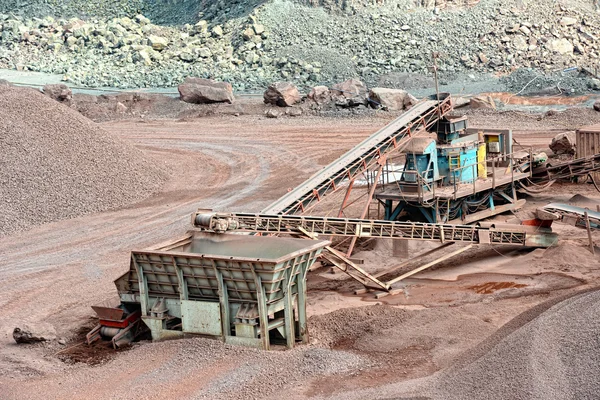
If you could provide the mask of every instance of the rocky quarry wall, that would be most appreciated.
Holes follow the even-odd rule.
[[[190,76],[227,81],[238,91],[262,90],[274,81],[292,81],[302,89],[318,85],[329,85],[355,76],[371,86],[396,73],[430,74],[431,52],[440,52],[439,69],[443,80],[460,74],[483,73],[506,74],[520,68],[529,68],[548,73],[571,67],[595,67],[600,59],[600,17],[592,0],[569,1],[485,0],[478,3],[465,0],[448,1],[428,0],[305,0],[187,1],[144,2],[137,0],[83,2],[73,0],[65,2],[47,2],[31,1],[21,8],[8,1],[0,2],[2,11],[22,11],[38,3],[38,19],[9,13],[0,15],[0,67],[63,74],[66,81],[88,86],[141,87],[174,87]],[[79,17],[41,17],[43,12]],[[157,17],[154,21],[142,14]]]

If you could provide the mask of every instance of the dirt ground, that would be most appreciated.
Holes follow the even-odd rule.
[[[597,285],[600,248],[591,256],[585,231],[555,223],[554,230],[561,235],[559,247],[543,250],[479,247],[403,282],[404,292],[377,300],[372,294],[353,295],[360,286],[342,273],[331,273],[323,267],[309,277],[309,310],[312,344],[289,351],[264,352],[230,346],[209,339],[195,338],[160,343],[140,342],[123,352],[104,354],[88,363],[80,354],[82,327],[91,326],[92,305],[117,296],[113,281],[128,268],[129,251],[177,237],[188,229],[190,214],[198,208],[256,212],[392,119],[388,113],[360,118],[289,117],[270,120],[259,115],[214,115],[198,118],[112,121],[101,126],[146,152],[159,165],[170,171],[170,178],[158,195],[120,209],[44,225],[0,241],[0,399],[281,398],[282,389],[288,398],[360,397],[358,391],[425,377],[460,362],[462,355],[499,331],[502,326],[533,307]],[[514,129],[514,137],[520,144],[546,150],[551,138],[558,133],[600,121],[600,117],[586,110],[574,110],[558,116],[533,116],[513,112],[501,114],[470,113],[471,125]],[[559,183],[548,192],[527,198],[527,210],[552,201],[568,202],[577,193],[600,205],[600,196],[590,184]],[[19,346],[12,339],[13,327],[26,323],[51,325],[68,344],[51,343]],[[370,272],[379,271],[402,261],[392,256],[390,243],[380,241],[372,250],[356,253]],[[428,250],[427,244],[411,244],[411,252]],[[594,233],[595,242],[600,244],[600,233]],[[388,393],[381,392],[380,398],[392,398]]]

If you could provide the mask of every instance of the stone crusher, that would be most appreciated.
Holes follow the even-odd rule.
[[[189,232],[186,236],[151,249],[131,252],[130,270],[115,281],[121,301],[120,310],[135,310],[131,315],[150,329],[153,340],[183,337],[186,333],[220,338],[227,343],[270,349],[272,339],[278,339],[290,349],[296,341],[308,342],[306,307],[306,273],[329,241],[311,241],[303,239],[226,234],[221,235],[202,232]],[[96,328],[90,335],[108,336],[112,333],[101,321],[107,321],[99,312],[102,328]]]
[[[117,306],[109,306],[105,305],[91,306],[96,313],[99,319],[98,325],[86,335],[86,341],[88,345],[101,339],[105,339],[110,340],[114,349],[122,347],[130,343],[140,335],[148,330],[141,322],[141,315],[139,306],[121,304]]]

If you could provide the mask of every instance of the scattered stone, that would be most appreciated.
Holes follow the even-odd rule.
[[[149,35],[148,39],[153,50],[160,51],[164,50],[168,45],[170,40],[166,38],[153,35]]]
[[[274,108],[270,108],[265,112],[265,116],[268,118],[277,118],[281,116],[282,114],[282,112]]]
[[[214,80],[191,77],[187,77],[184,82],[177,87],[180,94],[180,99],[185,102],[198,104],[224,102],[232,104],[234,100],[233,91],[231,84],[224,82],[219,82]]]
[[[469,104],[471,108],[476,109],[496,109],[496,107],[494,99],[490,96],[476,96],[472,98],[471,97]]]
[[[115,106],[115,112],[117,112],[119,114],[124,114],[127,112],[128,108],[123,103],[119,102],[117,102]]]
[[[400,111],[408,109],[418,102],[416,98],[406,91],[400,89],[378,88],[372,88],[369,93],[369,101],[373,108],[382,108],[389,111]]]
[[[218,25],[214,27],[211,32],[212,32],[213,36],[217,37],[222,37],[224,33],[222,27],[219,25]]]
[[[42,91],[45,95],[57,101],[62,102],[69,103],[72,99],[72,92],[70,88],[64,84],[48,84],[43,87]]]
[[[52,326],[45,324],[37,324],[35,325],[24,325],[20,327],[15,327],[13,331],[13,338],[17,344],[27,344],[39,342],[50,341],[56,339],[56,332]]]
[[[292,117],[297,117],[302,115],[303,114],[303,110],[299,107],[292,107],[288,109],[286,109],[286,114]]]
[[[288,107],[300,101],[301,97],[297,88],[295,85],[289,82],[275,82],[268,87],[263,96],[265,104],[273,104],[282,107]]]
[[[553,152],[553,153],[558,155],[565,154],[574,155],[576,151],[575,133],[571,132],[565,132],[557,135],[553,138],[551,143],[549,147]]]
[[[574,49],[573,45],[566,37],[561,39],[557,39],[549,41],[547,45],[548,49],[554,52],[562,54],[572,54]]]
[[[576,24],[578,20],[576,18],[570,17],[565,17],[567,16],[560,18],[560,25],[565,26],[570,26]]]

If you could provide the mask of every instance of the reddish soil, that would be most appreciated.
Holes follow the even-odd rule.
[[[394,116],[384,115],[360,119],[296,118],[267,119],[260,116],[215,116],[177,120],[134,120],[102,123],[103,127],[143,151],[158,165],[170,171],[170,178],[157,195],[120,209],[47,224],[0,240],[0,333],[0,383],[4,398],[139,398],[194,397],[201,390],[215,386],[220,389],[205,396],[220,397],[228,384],[242,389],[238,397],[269,397],[254,387],[268,387],[270,380],[282,379],[281,371],[269,369],[274,360],[290,356],[270,355],[197,342],[141,343],[126,351],[98,358],[74,347],[64,352],[64,357],[76,363],[67,365],[53,355],[66,348],[55,344],[44,346],[14,346],[10,333],[19,323],[48,322],[73,346],[81,339],[81,329],[93,313],[89,307],[116,295],[113,281],[128,268],[129,252],[182,235],[189,227],[190,214],[198,208],[243,211],[258,211],[386,123]],[[565,246],[543,253],[517,253],[505,263],[487,264],[489,250],[482,249],[440,265],[405,282],[407,291],[377,300],[370,294],[359,296],[350,295],[358,285],[342,274],[328,274],[325,269],[314,272],[309,281],[309,313],[325,315],[322,327],[350,325],[356,316],[324,312],[380,303],[407,313],[405,318],[383,317],[330,346],[335,352],[356,354],[373,362],[373,366],[346,376],[331,376],[324,372],[309,380],[289,383],[290,399],[333,394],[427,375],[451,365],[463,352],[479,343],[520,313],[548,299],[586,286],[599,277],[598,260],[587,249],[585,232],[569,227],[557,227]],[[519,143],[544,149],[559,129],[550,121],[514,117],[509,122]],[[593,198],[591,185],[556,184],[550,192],[527,199],[530,209],[552,200],[565,201],[577,193]],[[388,252],[365,243],[358,249],[367,269],[375,272],[399,263]],[[495,115],[474,116],[471,126],[494,126],[498,123]],[[262,378],[249,378],[241,372],[261,361]],[[339,204],[334,196],[319,208],[324,214],[336,211]]]

